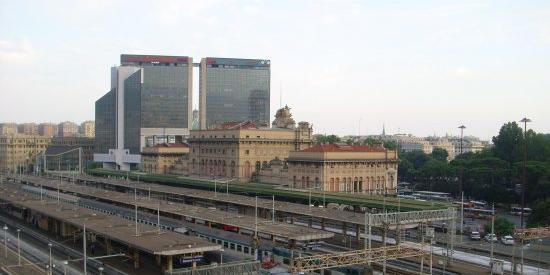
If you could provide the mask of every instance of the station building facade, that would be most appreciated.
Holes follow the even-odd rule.
[[[192,175],[203,177],[216,177],[235,178],[243,182],[248,182],[258,175],[263,165],[267,166],[270,161],[276,158],[281,159],[287,159],[291,151],[298,151],[311,147],[313,142],[312,133],[312,128],[308,122],[301,122],[296,125],[290,113],[290,108],[285,107],[277,111],[273,127],[269,128],[259,128],[254,121],[236,122],[229,122],[218,125],[215,129],[191,131],[188,141],[190,147],[189,170]]]
[[[153,146],[143,148],[141,154],[141,159],[140,170],[147,173],[162,174],[175,174],[188,175],[188,170],[187,166],[189,155],[189,145],[182,143],[165,143],[161,144],[157,144]]]
[[[335,192],[376,194],[381,195],[396,194],[397,186],[397,176],[398,158],[396,150],[390,150],[380,146],[356,145],[323,144],[295,152],[291,152],[286,162],[287,181],[291,187],[301,189],[314,189]]]

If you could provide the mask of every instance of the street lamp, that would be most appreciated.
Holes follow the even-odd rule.
[[[524,149],[523,170],[523,177],[522,181],[521,198],[521,214],[520,218],[521,228],[524,228],[524,220],[525,198],[525,190],[527,182],[526,170],[527,152],[527,124],[528,122],[532,122],[532,120],[525,117],[519,121],[524,124]]]
[[[62,262],[64,269],[64,275],[67,275],[67,266],[69,263],[68,261],[64,261]]]
[[[460,227],[461,241],[462,243],[464,220],[464,202],[463,181],[463,177],[464,167],[461,161],[460,163],[460,167],[459,188],[459,193],[461,196],[461,221]],[[459,155],[463,155],[463,132],[466,127],[467,126],[462,125],[458,127],[460,130],[460,146]]]
[[[21,266],[21,261],[20,244],[20,235],[21,229],[17,229],[16,232],[17,230],[17,237],[18,253],[18,266]]]
[[[51,250],[53,245],[51,244],[53,243],[48,243],[49,251],[49,266],[52,267],[52,255]],[[51,269],[49,273],[52,274],[52,273]]]
[[[539,263],[537,263],[537,275],[541,274],[540,273],[540,262],[541,252],[542,248],[539,248],[539,252],[537,253],[538,255],[537,259]],[[537,239],[536,241],[538,244],[539,247],[542,243],[542,239]]]
[[[104,269],[101,265],[99,268],[98,266],[99,275],[102,275],[102,273]]]
[[[4,225],[3,229],[4,231],[4,240],[5,252],[6,264],[7,262],[8,255],[7,252],[7,232],[8,228],[7,225]]]

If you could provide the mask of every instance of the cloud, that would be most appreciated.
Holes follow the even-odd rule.
[[[28,40],[19,41],[13,42],[15,41],[0,40],[0,64],[5,65],[27,65],[34,62],[38,57],[38,53],[33,47]]]
[[[548,44],[550,44],[550,26],[543,28],[540,32],[540,37],[543,43]]]
[[[455,69],[454,68],[453,74],[457,77],[470,77],[475,75],[476,73],[472,70],[468,68],[463,67],[459,67]]]

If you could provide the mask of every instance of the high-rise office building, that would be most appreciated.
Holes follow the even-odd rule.
[[[201,129],[207,129],[212,128],[221,123],[233,121],[253,121],[260,127],[268,127],[270,116],[270,61],[259,59],[248,59],[218,58],[208,57],[201,60],[200,69],[200,96],[199,100],[200,108],[200,125]]]
[[[93,160],[104,163],[104,167],[126,170],[132,165],[140,162],[140,153],[146,142],[151,137],[161,137],[165,140],[181,140],[183,136],[188,135],[192,124],[192,75],[193,67],[192,58],[183,56],[121,55],[121,66],[111,68],[111,90],[96,102],[96,153]]]

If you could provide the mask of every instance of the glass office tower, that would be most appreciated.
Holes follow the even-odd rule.
[[[110,149],[116,148],[116,91],[113,89],[107,93],[95,102],[95,121],[96,125],[95,140],[95,153],[108,153],[109,148]]]
[[[192,59],[184,56],[158,56],[136,55],[121,55],[121,66],[133,66],[142,68],[125,80],[124,118],[125,116],[124,141],[125,146],[132,153],[139,153],[144,141],[144,129],[152,129],[151,134],[158,135],[164,135],[168,133],[163,129],[190,129],[192,122]]]
[[[270,112],[270,60],[252,59],[216,58],[209,57],[201,59],[200,72],[200,96],[199,100],[200,108],[200,125],[201,129],[206,129],[214,127],[221,123],[231,121],[245,121],[250,120],[255,122],[259,126],[269,126]]]
[[[116,169],[129,169],[140,162],[140,153],[149,137],[174,137],[179,140],[184,136],[188,135],[192,124],[192,79],[193,65],[192,58],[181,56],[125,55],[121,55],[121,66],[111,68],[111,90],[101,98],[96,101],[96,130],[97,134],[94,160]]]

